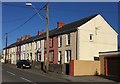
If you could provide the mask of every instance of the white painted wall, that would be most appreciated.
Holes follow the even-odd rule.
[[[44,40],[41,40],[40,48],[39,51],[41,51],[41,62],[45,61],[44,60]]]
[[[17,59],[16,55],[17,47],[13,47],[9,49],[9,59],[11,60],[11,64],[16,64],[16,59]],[[11,57],[10,58],[10,56],[11,56]]]
[[[117,49],[118,42],[117,39],[118,34],[114,31],[112,27],[105,21],[101,15],[99,15],[97,16],[83,25],[79,27],[78,28],[78,52],[79,60],[94,60],[94,56],[99,57],[99,52],[112,51],[116,51]],[[94,39],[92,43],[89,39],[90,37],[90,34],[93,34],[94,35]],[[97,35],[96,32],[96,27],[98,28],[97,31]]]

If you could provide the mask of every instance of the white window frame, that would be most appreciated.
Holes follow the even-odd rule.
[[[68,40],[71,40],[69,39],[68,38],[68,36],[69,34],[71,39],[71,36],[69,32],[67,35],[66,33],[66,45],[70,45],[70,43],[68,43]]]
[[[90,43],[91,42],[95,41],[94,40],[94,34],[91,33],[89,36]]]
[[[25,43],[23,46],[23,51],[25,51]]]
[[[71,55],[72,55],[71,50],[66,50],[65,53],[65,63],[69,63],[72,58]],[[68,57],[67,52],[69,52],[69,56]]]
[[[38,48],[37,46],[38,49],[41,48],[41,41],[38,41],[37,44]]]
[[[58,51],[58,63],[59,65],[61,60],[62,61],[61,59],[62,53],[61,51]],[[61,53],[60,54],[60,52],[61,52]]]
[[[27,50],[29,50],[29,44],[27,44]]]
[[[61,47],[62,45],[62,35],[58,36],[58,47]]]

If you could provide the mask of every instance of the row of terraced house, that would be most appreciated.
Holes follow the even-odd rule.
[[[117,33],[100,14],[97,14],[90,16],[74,22],[67,24],[62,23],[64,22],[58,22],[57,24],[57,28],[54,29],[49,31],[49,63],[52,64],[58,65],[58,66],[62,64],[68,64],[72,65],[69,67],[70,72],[68,72],[72,75],[92,75],[97,71],[99,75],[100,73],[100,69],[99,52],[113,51],[117,51],[118,49],[118,35]],[[17,60],[23,60],[21,59],[29,60],[32,62],[45,62],[46,54],[46,32],[42,32],[38,31],[38,35],[34,36],[27,35],[20,38],[18,38],[16,42],[12,44],[7,47],[7,55],[6,59],[12,64],[16,64]],[[4,59],[5,57],[5,49],[4,47],[3,51]]]

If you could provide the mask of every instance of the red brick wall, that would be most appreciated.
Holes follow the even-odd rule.
[[[49,38],[49,55],[51,50],[52,51],[54,52],[54,59],[53,64],[56,64],[58,61],[58,37],[56,35],[55,37],[51,38],[53,39]],[[45,51],[44,54],[45,52],[44,56],[46,53],[46,39],[44,42],[44,47]],[[46,58],[46,56],[43,57]]]

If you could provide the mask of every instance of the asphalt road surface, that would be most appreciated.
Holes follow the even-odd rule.
[[[62,79],[54,78],[50,76],[46,76],[41,74],[41,75],[36,73],[32,73],[24,69],[25,70],[14,67],[9,66],[5,64],[2,64],[2,82],[28,82],[34,84],[38,84],[35,82],[67,82],[67,80]]]

